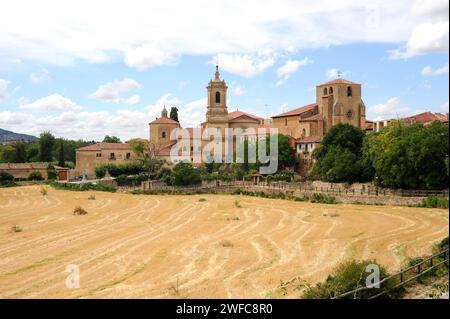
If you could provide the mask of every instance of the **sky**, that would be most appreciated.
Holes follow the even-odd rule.
[[[303,1],[299,0],[199,1],[166,0],[156,1],[16,0],[3,3],[0,12],[0,128],[35,135],[47,130],[59,137],[100,141],[106,135],[117,135],[123,140],[138,137],[148,137],[148,123],[158,117],[164,105],[168,108],[177,106],[182,127],[197,127],[206,117],[206,85],[214,77],[215,63],[219,64],[221,75],[228,85],[228,111],[240,110],[267,117],[315,102],[315,86],[337,77],[338,71],[343,78],[362,84],[362,93],[368,119],[375,120],[401,117],[427,111],[447,113],[449,109],[449,5],[447,0],[350,1],[346,0]]]

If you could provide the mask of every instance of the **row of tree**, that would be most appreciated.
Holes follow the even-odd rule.
[[[325,136],[320,147],[313,154],[316,160],[312,173],[316,178],[332,182],[364,182],[373,181],[377,184],[386,187],[413,189],[442,189],[448,187],[449,174],[448,167],[449,160],[448,125],[439,122],[435,122],[426,127],[421,124],[407,125],[398,120],[380,132],[367,134],[353,126],[346,124],[340,124],[333,126]]]
[[[57,138],[49,132],[45,132],[41,134],[36,142],[28,142],[18,141],[10,144],[0,145],[0,163],[15,163],[38,162],[51,162],[62,166],[73,167],[76,159],[76,149],[95,143],[95,141],[72,140],[61,138]],[[111,143],[121,143],[121,140],[115,136],[110,136],[106,135],[103,141]]]

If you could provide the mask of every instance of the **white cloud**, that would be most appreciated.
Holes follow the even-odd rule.
[[[45,68],[35,73],[30,74],[30,81],[34,84],[39,84],[50,79],[49,71]]]
[[[404,50],[397,49],[389,51],[389,57],[392,59],[407,59],[419,55],[430,53],[444,53],[449,51],[449,21],[441,21],[435,23],[429,22],[420,24],[415,27],[408,41]]]
[[[59,65],[70,65],[78,62],[99,63],[123,61],[130,66],[141,70],[159,65],[175,64],[181,55],[209,55],[224,54],[254,57],[262,49],[269,49],[273,52],[295,52],[301,49],[324,47],[354,43],[405,43],[416,26],[425,23],[435,23],[445,18],[442,1],[421,1],[428,6],[419,4],[417,9],[411,10],[411,0],[386,0],[358,2],[350,0],[333,1],[325,0],[310,1],[266,0],[262,6],[259,0],[240,1],[236,0],[198,0],[195,6],[188,2],[180,0],[163,1],[111,0],[105,8],[105,2],[84,0],[57,2],[50,0],[30,1],[5,1],[0,12],[1,29],[0,34],[0,59],[13,65],[13,61],[36,61]],[[252,67],[243,67],[245,75],[257,73],[258,64],[243,60]],[[107,14],[100,14],[107,9]]]
[[[230,73],[239,75],[245,77],[252,77],[259,73],[263,72],[268,68],[272,66],[275,62],[275,57],[269,54],[260,52],[256,55],[250,55],[246,54],[242,55],[238,54],[218,54],[216,58],[209,63],[214,64],[217,62],[215,61],[219,61],[219,65],[220,69]]]
[[[449,73],[449,66],[448,64],[446,65],[441,67],[435,70],[432,69],[431,66],[427,66],[423,68],[422,73],[421,71],[422,76],[429,76],[433,77]]]
[[[121,100],[120,93],[127,92],[134,89],[139,89],[140,85],[136,80],[129,78],[125,78],[122,80],[115,80],[99,86],[97,90],[89,96],[89,98],[99,100],[113,102],[117,103]]]
[[[447,113],[449,112],[449,101],[448,101],[444,103],[443,103],[439,106],[439,110],[442,112]]]
[[[21,104],[20,108],[26,109],[34,111],[59,111],[74,110],[78,110],[82,108],[71,100],[59,94],[55,93],[45,97],[38,99],[31,103],[22,105]]]
[[[138,95],[134,95],[132,96],[127,99],[126,98],[126,103],[132,105],[138,104],[140,101],[140,96]]]
[[[6,97],[6,90],[9,83],[9,81],[2,79],[0,79],[0,100]]]
[[[449,10],[449,4],[448,0],[416,0],[412,7],[412,14],[419,16],[428,16],[440,18],[448,18]]]
[[[33,119],[32,115],[25,113],[17,112],[4,111],[0,112],[0,125],[2,125],[2,128],[7,127],[10,125],[16,127],[27,124],[28,123]]]
[[[277,75],[280,80],[276,83],[276,87],[277,86],[281,85],[286,82],[293,73],[297,72],[298,69],[302,66],[308,65],[313,63],[313,60],[312,60],[307,57],[303,58],[305,59],[299,60],[287,60],[284,65],[278,68],[277,71]]]
[[[339,74],[341,77],[345,77],[349,75],[351,73],[348,71],[339,71],[338,69],[334,68],[327,70],[326,75],[327,78],[330,79],[334,79],[338,78]]]
[[[242,87],[238,85],[234,87],[233,94],[236,96],[241,96],[247,93],[245,89]]]
[[[424,82],[424,88],[429,89],[433,88],[432,87],[432,84],[430,80],[429,82],[428,80]]]
[[[399,117],[403,117],[409,114],[411,110],[408,106],[403,105],[400,101],[399,97],[393,97],[389,98],[387,102],[374,105],[374,106],[369,107],[368,112],[369,110],[370,115],[375,116],[378,120],[385,119],[394,119]]]
[[[163,51],[152,46],[147,45],[143,45],[135,48],[126,50],[124,60],[127,66],[133,67],[141,71],[145,70],[152,67],[164,65],[175,65],[179,62],[178,58],[174,55]]]

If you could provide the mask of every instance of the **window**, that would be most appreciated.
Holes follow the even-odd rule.
[[[166,131],[162,132],[162,138],[166,138],[166,132],[164,132]]]
[[[329,94],[333,94],[333,89],[331,86],[329,89]]]
[[[216,92],[215,95],[215,101],[216,103],[220,103],[221,97],[220,96],[220,92]]]
[[[305,136],[306,134],[306,129],[302,129],[302,135]]]
[[[349,87],[347,87],[347,96],[350,97],[352,96],[352,89],[349,85]]]
[[[96,153],[96,157],[101,157],[101,153]]]
[[[131,157],[131,153],[126,153],[126,159],[130,159]]]
[[[285,125],[286,127],[288,125],[287,121],[288,122],[286,117],[285,121]]]
[[[327,95],[328,93],[327,88],[324,88],[324,95]]]
[[[110,153],[110,155],[109,159],[111,160],[115,160],[116,159],[115,154],[116,153]]]

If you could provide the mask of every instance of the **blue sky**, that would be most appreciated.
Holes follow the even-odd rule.
[[[99,1],[94,5],[86,1],[71,2],[67,7],[50,0],[35,3],[19,0],[0,11],[0,64],[0,127],[23,133],[38,134],[44,130],[69,138],[100,139],[106,134],[118,135],[124,140],[134,137],[147,137],[147,123],[158,116],[163,105],[179,107],[182,126],[199,126],[206,111],[206,85],[213,76],[215,60],[219,62],[221,76],[229,86],[228,110],[240,109],[268,117],[315,101],[315,86],[335,77],[338,69],[345,78],[362,84],[368,119],[380,119],[408,115],[424,111],[448,112],[448,2],[438,0],[396,1],[369,1],[357,4],[353,1],[325,1],[309,2],[273,1],[240,3],[232,1],[214,3],[198,1],[189,6],[179,1],[166,1],[162,3]],[[20,9],[25,6],[32,7],[26,12]]]

